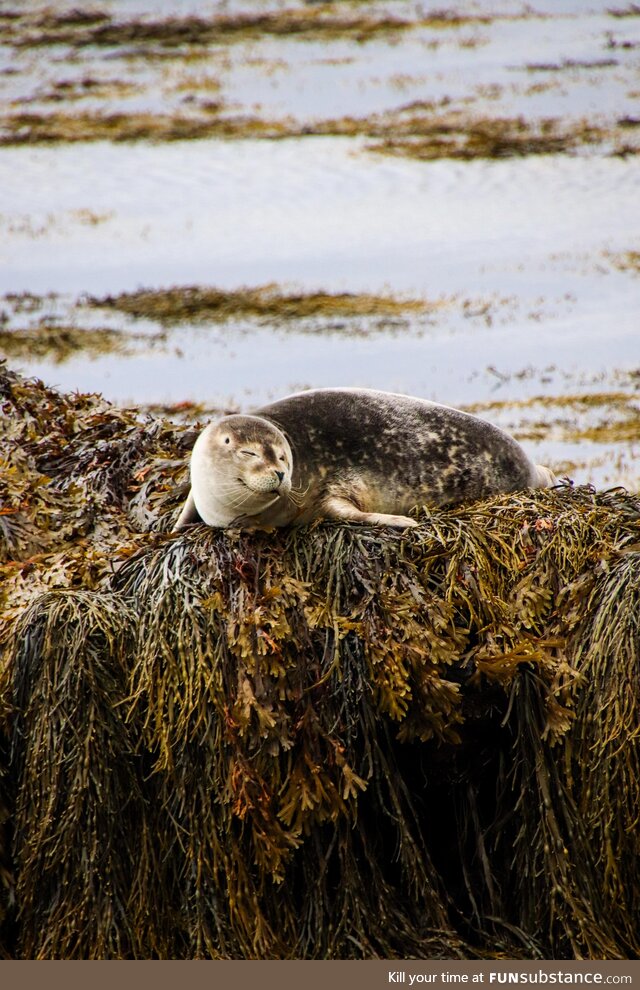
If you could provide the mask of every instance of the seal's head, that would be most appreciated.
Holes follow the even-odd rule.
[[[193,450],[191,462],[191,479],[193,499],[201,518],[210,526],[226,526],[236,518],[256,515],[288,496],[291,490],[292,454],[290,446],[282,431],[266,419],[257,416],[231,415],[206,427],[197,440]]]

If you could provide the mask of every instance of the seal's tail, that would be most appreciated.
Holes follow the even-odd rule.
[[[550,469],[542,465],[534,465],[533,487],[542,488],[546,488],[553,487],[559,484],[558,479]]]

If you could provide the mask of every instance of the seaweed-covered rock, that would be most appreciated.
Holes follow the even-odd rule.
[[[74,958],[628,957],[640,954],[636,920],[640,910],[638,697],[640,645],[640,499],[625,492],[564,488],[510,495],[450,510],[417,510],[421,526],[407,533],[325,523],[299,530],[260,532],[170,531],[186,484],[186,457],[194,431],[112,408],[98,396],[63,396],[4,370],[0,374],[2,493],[0,504],[0,649],[0,862],[2,951],[7,957]]]

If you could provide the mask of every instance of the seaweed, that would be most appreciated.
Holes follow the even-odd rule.
[[[439,114],[425,111],[420,105],[401,109],[381,125],[377,134],[374,128],[369,133],[379,139],[368,146],[373,151],[427,161],[448,158],[466,161],[477,158],[496,159],[575,152],[580,146],[602,144],[607,136],[607,129],[584,122],[574,121],[568,126],[554,117],[531,122],[522,117],[481,117],[455,111]]]
[[[110,328],[81,328],[71,325],[63,325],[42,321],[36,326],[24,328],[0,329],[0,353],[13,359],[50,358],[54,364],[62,363],[81,352],[93,357],[113,353],[126,354],[131,352],[133,341],[151,343],[154,339],[140,335],[134,335]]]
[[[617,18],[622,18],[640,16],[640,4],[632,3],[624,8],[612,8],[607,11],[610,16]]]
[[[94,958],[136,955],[135,916],[126,909],[135,878],[132,848],[139,853],[138,830],[144,830],[146,805],[133,764],[134,752],[122,710],[112,702],[122,696],[130,621],[120,602],[104,602],[86,591],[64,596],[52,592],[27,609],[18,628],[19,641],[13,704],[18,713],[14,725],[11,765],[16,797],[13,820],[17,900],[20,905],[20,927],[17,948],[20,957]],[[54,739],[58,758],[51,760],[51,744]],[[60,637],[60,628],[67,628],[69,637]]]
[[[42,84],[9,105],[0,122],[0,147],[89,141],[278,140],[327,135],[365,138],[358,148],[421,160],[499,158],[561,153],[573,154],[588,146],[600,153],[625,157],[639,153],[632,117],[595,120],[554,119],[526,120],[512,116],[469,111],[478,99],[484,105],[501,97],[500,86],[477,86],[474,95],[461,98],[458,112],[451,112],[451,98],[441,101],[447,112],[414,112],[409,118],[402,107],[363,117],[348,116],[324,119],[269,115],[256,104],[244,110],[231,97],[230,46],[248,46],[248,65],[262,66],[265,72],[299,65],[279,56],[292,54],[291,46],[313,43],[313,50],[304,54],[314,60],[318,43],[349,45],[338,59],[357,59],[357,46],[373,43],[392,45],[407,37],[426,49],[437,48],[446,39],[463,48],[485,43],[478,30],[497,22],[535,19],[546,16],[527,9],[517,13],[461,12],[451,8],[405,11],[399,17],[353,4],[320,3],[291,6],[269,11],[225,13],[218,16],[132,17],[72,9],[58,14],[52,9],[2,15],[7,43],[15,47],[18,67],[6,71],[20,74],[30,63],[22,53],[56,45],[56,62],[69,68],[65,75]],[[615,57],[532,62],[521,67],[528,73],[602,73],[618,64]],[[158,86],[164,87],[168,98],[161,112],[128,105],[141,86],[152,97]],[[109,60],[126,61],[115,75],[106,67],[97,76],[89,63],[106,50]],[[637,4],[610,13],[612,17],[634,16]],[[281,50],[278,56],[259,48],[264,41],[270,49],[274,38]],[[403,73],[387,78],[391,85],[407,84]],[[609,36],[607,48],[628,47],[632,42],[617,42]],[[551,86],[554,82],[528,87],[529,94]],[[200,77],[184,68],[190,65],[207,73]],[[149,83],[148,66],[154,66],[155,87]],[[167,64],[178,72],[167,75],[159,70]],[[93,105],[89,108],[78,102],[89,97]]]
[[[619,270],[625,272],[630,272],[634,274],[640,274],[640,251],[634,250],[629,250],[618,254],[607,252],[604,256]]]
[[[438,305],[424,300],[360,293],[288,292],[273,284],[262,286],[225,290],[207,286],[176,286],[166,289],[142,289],[132,292],[103,297],[87,296],[84,303],[95,308],[122,312],[135,318],[150,318],[162,325],[169,326],[185,322],[223,322],[242,319],[283,323],[331,318],[336,319],[349,319],[374,316],[389,317],[400,316],[407,312],[423,312]]]
[[[114,48],[120,46],[143,46],[146,55],[150,46],[173,49],[185,46],[208,46],[250,41],[267,36],[283,37],[304,40],[348,38],[361,43],[383,36],[393,36],[412,26],[412,22],[386,15],[372,16],[354,13],[339,16],[324,7],[316,10],[303,8],[257,13],[242,13],[208,18],[195,16],[118,20],[104,14],[71,16],[67,14],[45,14],[32,23],[25,22],[21,34],[14,30],[13,43],[17,46],[43,46],[67,44],[77,47],[89,45]]]
[[[249,138],[276,139],[292,135],[292,125],[286,121],[270,121],[248,115],[232,117],[219,114],[222,105],[214,104],[204,116],[180,114],[129,113],[125,112],[107,113],[50,113],[22,112],[6,115],[1,121],[0,145],[47,144],[66,142],[110,140],[116,142],[130,142],[144,140],[154,142],[220,138],[224,139]]]
[[[377,115],[305,121],[289,118],[267,119],[255,114],[230,114],[222,101],[205,103],[199,112],[166,114],[121,112],[44,113],[24,111],[6,114],[0,121],[0,146],[106,140],[117,142],[146,141],[156,142],[209,139],[238,140],[248,139],[275,140],[319,136],[363,137],[367,140],[365,148],[370,151],[428,161],[442,159],[496,159],[545,154],[574,153],[586,146],[612,148],[609,153],[619,155],[638,154],[637,145],[621,139],[632,130],[623,119],[606,125],[579,121],[564,122],[553,117],[530,122],[522,118],[480,116],[456,110],[440,112],[429,104],[418,103]]]
[[[0,939],[3,956],[19,958],[627,958],[638,956],[640,755],[637,722],[640,644],[640,496],[564,485],[554,490],[515,493],[456,508],[415,507],[420,526],[405,533],[328,522],[297,530],[262,531],[171,530],[186,488],[186,457],[197,431],[111,407],[99,396],[61,394],[0,367],[2,485],[0,520],[0,649]]]

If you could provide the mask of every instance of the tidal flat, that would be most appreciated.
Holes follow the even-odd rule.
[[[54,5],[18,0],[0,15],[0,352],[12,366],[66,390],[102,392],[108,400],[195,420],[217,409],[245,409],[298,388],[352,384],[408,392],[477,411],[515,433],[542,460],[581,483],[640,488],[640,244],[638,59],[640,22],[638,6],[564,0],[549,7],[518,2],[459,4],[440,10],[399,0],[369,3],[228,3],[102,0],[85,12],[69,1]]]

